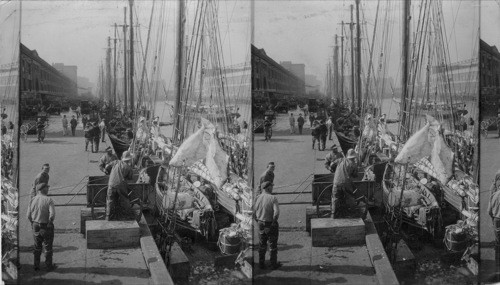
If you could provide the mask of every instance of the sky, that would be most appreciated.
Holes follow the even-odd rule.
[[[67,0],[65,1],[23,1],[22,8],[21,42],[31,49],[37,50],[38,54],[50,64],[60,62],[66,65],[76,65],[78,69],[78,75],[89,78],[94,84],[97,80],[100,64],[104,61],[108,35],[114,37],[114,23],[121,25],[124,21],[123,7],[128,7],[128,1],[93,1]],[[249,3],[245,2],[228,1],[220,1],[219,12],[219,21],[221,36],[224,40],[223,45],[223,51],[226,65],[242,63],[249,60],[250,24],[250,16]],[[167,45],[165,58],[163,64],[165,81],[169,83],[172,76],[176,45],[177,1],[164,1],[167,18],[166,39]],[[146,41],[151,10],[154,1],[146,0],[136,0],[134,4],[136,8],[142,37],[142,45],[146,46]],[[195,10],[195,1],[187,1],[187,32]],[[155,13],[159,10],[160,1],[157,1]],[[122,34],[122,28],[118,27],[119,33]],[[158,27],[158,22],[152,24]]]
[[[319,80],[324,80],[326,72],[326,66],[334,44],[334,34],[341,35],[340,21],[350,22],[350,4],[356,4],[354,0],[323,1],[256,1],[255,23],[255,45],[259,48],[264,48],[267,54],[278,62],[283,61],[291,61],[295,63],[304,63],[306,67],[306,73],[316,75]],[[459,61],[477,57],[477,41],[471,40],[478,37],[479,17],[479,7],[476,2],[467,0],[457,1],[444,0],[443,5],[443,21],[445,25],[449,41],[451,62]],[[392,75],[400,64],[400,57],[401,11],[402,1],[393,1],[394,25],[392,54],[390,55],[391,61]],[[360,18],[365,15],[368,38],[370,43],[375,20],[377,1],[361,0]],[[412,1],[412,7],[415,14],[418,10],[418,1]],[[354,21],[356,21],[356,13],[354,8]],[[366,35],[362,34],[362,38],[366,39]]]
[[[500,34],[499,30],[500,24],[500,1],[492,0],[481,0],[481,26],[480,31],[481,37],[484,41],[490,45],[495,45],[500,50]]]

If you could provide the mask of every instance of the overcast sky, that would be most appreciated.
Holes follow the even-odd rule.
[[[480,30],[481,38],[490,45],[496,45],[497,48],[500,49],[500,1],[490,0],[481,0],[481,28]]]
[[[105,49],[107,45],[107,37],[114,35],[114,23],[121,25],[124,21],[123,7],[128,7],[128,1],[23,1],[22,8],[22,29],[21,42],[31,49],[36,49],[40,57],[46,60],[49,64],[61,62],[67,65],[78,65],[78,76],[85,76],[93,82],[97,82],[99,67],[105,56]],[[221,1],[219,11],[219,22],[225,60],[226,65],[237,64],[249,61],[250,23],[250,7],[249,2]],[[165,6],[167,17],[167,42],[165,60],[163,64],[165,80],[168,84],[171,77],[175,55],[177,10],[177,1],[166,1]],[[135,4],[138,16],[143,45],[146,46],[146,41],[151,10],[153,1],[145,0],[136,0]],[[189,31],[189,24],[193,17],[196,2],[188,1],[187,8],[188,18],[187,22]],[[120,27],[118,33],[123,34]]]
[[[297,63],[304,63],[306,67],[306,72],[317,76],[319,80],[324,80],[328,58],[332,53],[333,39],[335,34],[341,35],[340,21],[350,22],[350,4],[356,4],[354,0],[339,0],[331,1],[256,1],[255,40],[257,48],[264,48],[267,54],[278,62],[283,61],[291,61]],[[444,0],[443,5],[443,21],[445,25],[449,44],[450,56],[453,62],[477,57],[479,14],[479,8],[477,2],[467,0],[457,1]],[[401,13],[402,1],[394,0],[394,27],[392,45],[391,63],[392,71],[387,75],[395,78],[395,70],[400,66],[400,55]],[[362,0],[360,18],[365,15],[368,38],[371,43],[376,13],[377,1]],[[420,1],[412,1],[413,18],[416,19]],[[366,39],[367,35],[362,33],[362,38]],[[356,13],[354,9],[354,21],[356,21]],[[387,1],[379,1],[383,4]]]

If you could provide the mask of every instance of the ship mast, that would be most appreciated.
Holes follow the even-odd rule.
[[[178,30],[177,33],[177,60],[176,83],[176,96],[174,108],[174,126],[173,139],[174,143],[179,142],[180,114],[180,108],[182,93],[182,85],[183,65],[183,61],[184,53],[183,55],[184,37],[184,29],[185,21],[184,14],[185,6],[184,0],[179,0]]]
[[[407,107],[410,102],[408,102],[408,68],[409,46],[410,24],[410,5],[411,0],[403,0],[404,5],[403,22],[403,39],[402,62],[402,77],[401,90],[402,88],[401,99],[400,114],[401,120],[399,134],[400,140],[404,141],[408,139],[409,133],[409,120],[408,107]]]

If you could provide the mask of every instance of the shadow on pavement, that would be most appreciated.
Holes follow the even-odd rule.
[[[290,245],[284,244],[278,244],[278,247],[279,251],[283,251],[293,249],[300,249],[304,247],[303,245],[297,244]]]
[[[375,272],[373,267],[352,265],[329,265],[299,266],[287,266],[285,265],[278,270],[287,272],[300,271],[323,272],[329,273],[350,274],[370,276],[374,276]]]
[[[35,279],[29,280],[23,279],[21,280],[21,284],[28,284],[45,285],[43,284],[52,285],[59,285],[57,284],[65,285],[67,284],[78,285],[91,284],[89,285],[96,284],[103,284],[107,285],[114,284],[122,284],[122,282],[118,279],[101,281],[99,282],[86,281],[82,280],[68,279],[53,279],[37,278]]]
[[[339,277],[323,280],[312,280],[308,278],[288,277],[279,277],[261,276],[257,276],[253,279],[256,285],[257,284],[298,284],[302,285],[307,284],[323,285],[337,283],[346,283],[349,281],[343,277]]]

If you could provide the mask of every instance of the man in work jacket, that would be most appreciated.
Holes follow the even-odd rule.
[[[111,162],[112,166],[113,165],[110,173],[107,192],[106,209],[106,220],[116,219],[118,211],[123,207],[125,211],[130,210],[130,202],[128,196],[128,185],[127,180],[131,180],[133,173],[131,165],[132,155],[127,151],[125,151],[122,156],[122,159]]]
[[[266,171],[260,176],[259,180],[259,184],[258,188],[257,195],[260,195],[262,192],[261,185],[265,182],[269,182],[273,184],[274,182],[274,174],[275,166],[274,162],[269,162]]]
[[[106,154],[105,154],[100,158],[99,163],[99,169],[105,173],[107,175],[109,175],[112,168],[111,162],[118,160],[118,158],[114,153],[113,155],[113,150],[111,146],[108,146],[106,149]]]
[[[353,179],[357,177],[356,154],[353,149],[349,149],[345,158],[340,159],[334,175],[332,194],[332,218],[340,218],[346,213],[344,213],[346,206],[346,195],[353,195],[354,188],[352,183]]]
[[[57,267],[53,262],[53,253],[52,249],[54,236],[54,229],[55,209],[54,202],[51,198],[47,196],[49,186],[45,183],[41,183],[36,186],[38,193],[29,203],[27,213],[27,217],[32,226],[34,241],[34,270],[37,271],[40,269],[40,259],[43,247],[45,247],[45,259],[46,269],[49,271],[53,270]]]
[[[270,257],[271,269],[278,269],[281,265],[277,260],[278,249],[277,244],[279,236],[279,226],[278,222],[279,214],[279,205],[276,196],[272,195],[273,183],[267,182],[262,183],[261,187],[264,191],[255,199],[253,217],[258,224],[259,232],[259,265],[261,269],[266,269],[265,261],[265,257],[267,249],[267,244],[269,240]]]
[[[335,144],[330,148],[331,150],[331,152],[326,155],[325,158],[325,168],[331,172],[332,173],[334,173],[337,167],[337,163],[341,162],[340,161],[339,159],[343,158],[343,156],[341,152],[339,152],[336,144]]]

